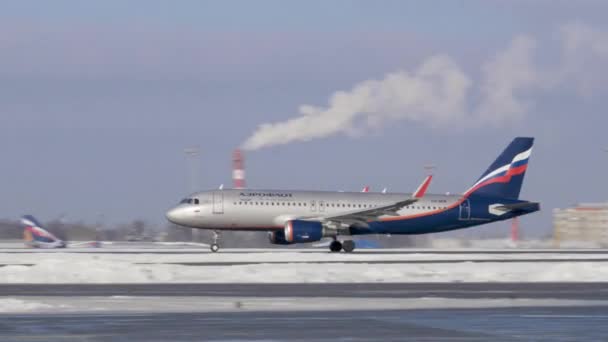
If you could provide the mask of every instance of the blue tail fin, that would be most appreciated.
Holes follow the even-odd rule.
[[[476,194],[491,197],[518,199],[527,167],[529,158],[531,154],[534,138],[519,137],[514,139],[511,143],[479,179],[465,194],[465,196]]]

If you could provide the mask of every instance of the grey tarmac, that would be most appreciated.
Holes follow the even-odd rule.
[[[608,307],[579,308],[575,307],[531,307],[525,308],[449,309],[374,311],[255,312],[185,313],[99,314],[52,314],[0,315],[0,340],[7,342],[40,341],[236,341],[452,341],[605,341],[608,334]]]
[[[83,296],[159,296],[242,297],[298,297],[313,298],[317,297],[384,298],[419,298],[424,297],[482,299],[491,298],[564,299],[587,300],[608,300],[608,282],[594,283],[557,283],[541,282],[539,283],[326,283],[262,284],[258,283],[224,284],[201,283],[141,284],[0,284],[0,297],[35,297],[62,296],[66,297]]]

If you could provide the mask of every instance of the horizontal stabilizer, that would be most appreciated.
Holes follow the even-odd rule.
[[[539,210],[540,206],[540,203],[536,202],[519,202],[521,203],[517,203],[502,205],[496,207],[493,209],[504,211],[527,211],[533,209],[534,211]]]

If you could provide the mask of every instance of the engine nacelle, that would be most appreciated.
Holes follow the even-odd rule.
[[[285,238],[284,230],[280,230],[278,231],[273,231],[268,233],[268,237],[271,244],[282,245],[289,245],[293,243],[287,241]]]
[[[286,222],[284,232],[285,241],[289,243],[300,243],[313,242],[320,241],[324,236],[324,229],[322,223],[314,221],[295,220],[291,220]]]

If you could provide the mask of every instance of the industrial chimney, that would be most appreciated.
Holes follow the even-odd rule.
[[[239,149],[235,149],[233,153],[233,185],[235,189],[241,189],[246,187],[245,179],[244,158],[242,153]]]

